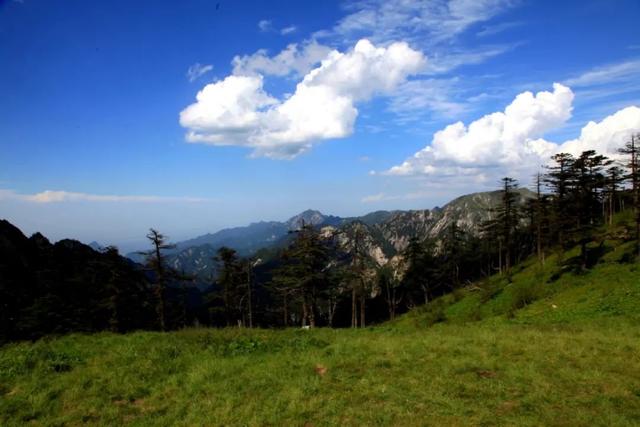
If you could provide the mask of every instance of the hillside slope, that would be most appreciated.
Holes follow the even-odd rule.
[[[585,271],[580,271],[575,262],[579,254],[578,247],[563,253],[554,252],[542,263],[533,257],[513,268],[511,277],[496,275],[442,297],[425,306],[419,307],[397,321],[401,323],[433,324],[438,322],[453,323],[465,323],[483,320],[493,322],[506,319],[518,323],[568,323],[590,321],[617,316],[622,316],[635,322],[640,322],[640,265],[633,257],[634,242],[620,239],[623,228],[614,226],[602,229],[594,242],[590,244],[593,266]],[[623,217],[618,217],[619,222],[624,221]]]
[[[628,426],[640,424],[640,267],[628,257],[630,244],[607,239],[599,261],[590,271],[578,274],[563,267],[574,253],[550,256],[542,267],[533,258],[515,268],[511,281],[498,275],[441,298],[390,323],[363,330],[288,330],[194,329],[170,333],[143,332],[124,335],[109,334],[73,335],[30,343],[11,344],[0,348],[0,424],[9,426],[25,424],[166,425],[468,425]]]

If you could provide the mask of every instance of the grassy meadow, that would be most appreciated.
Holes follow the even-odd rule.
[[[597,266],[585,273],[565,272],[561,266],[573,253],[548,257],[544,266],[532,259],[516,267],[511,281],[497,276],[447,295],[392,322],[361,330],[286,330],[192,329],[169,333],[143,332],[120,335],[105,333],[89,335],[76,334],[30,342],[8,344],[0,348],[0,426],[26,425],[250,425],[394,425],[403,426],[422,425],[625,426],[640,425],[640,269],[637,263],[628,262],[629,244],[609,242]]]

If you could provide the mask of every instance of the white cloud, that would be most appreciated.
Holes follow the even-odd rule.
[[[341,43],[363,37],[383,45],[393,40],[402,40],[421,50],[429,53],[429,65],[422,72],[427,75],[451,77],[451,71],[461,66],[479,64],[515,48],[521,44],[516,41],[507,44],[481,45],[468,46],[464,38],[459,37],[479,24],[484,23],[518,4],[521,0],[364,0],[347,3],[346,8],[348,14],[337,23],[333,28],[315,33],[314,37],[323,42]],[[399,124],[424,116],[424,111],[417,106],[425,103],[424,91],[414,99],[406,92],[394,103],[397,106],[408,100],[400,110],[394,106],[393,110],[400,111]],[[460,97],[449,87],[447,91],[438,88],[438,99],[431,102],[439,115],[450,116],[461,110],[463,105],[455,99]],[[477,86],[474,75],[465,80],[465,87]],[[410,105],[417,107],[411,112]]]
[[[584,127],[579,138],[559,144],[541,139],[544,134],[563,125],[571,116],[574,94],[568,87],[555,83],[553,92],[520,93],[504,111],[486,115],[466,126],[461,122],[454,123],[435,133],[430,145],[421,150],[401,164],[386,171],[387,175],[422,175],[436,179],[448,176],[466,177],[469,182],[490,182],[506,174],[525,181],[543,164],[548,163],[550,155],[560,152],[568,152],[575,155],[592,148],[609,157],[617,157],[617,150],[634,130],[640,129],[640,108],[628,107],[606,118],[599,123],[591,122]]]
[[[292,26],[285,27],[280,30],[280,33],[283,35],[287,35],[293,33],[297,31],[297,27],[294,25],[290,25]]]
[[[385,48],[375,46],[367,40],[361,40],[348,53],[330,52],[320,65],[309,72],[297,86],[294,94],[282,100],[276,100],[264,92],[262,76],[229,76],[224,80],[208,85],[198,93],[196,102],[181,112],[179,121],[183,127],[188,128],[187,141],[220,145],[242,145],[254,147],[253,155],[277,158],[291,158],[311,148],[313,144],[321,140],[346,137],[352,133],[357,114],[356,103],[369,100],[372,96],[388,94],[409,76],[423,70],[426,60],[421,53],[412,49],[405,43],[394,43]]]
[[[74,192],[48,190],[33,194],[25,194],[17,193],[12,190],[0,189],[0,200],[18,200],[39,203],[48,203],[71,202],[81,201],[100,202],[135,202],[150,203],[173,202],[203,202],[209,199],[187,197],[142,196],[114,195],[102,195]]]
[[[486,26],[480,31],[475,34],[479,37],[485,37],[497,34],[516,27],[522,26],[525,23],[518,21],[513,21],[511,22],[505,22],[492,25]]]
[[[457,116],[467,111],[468,106],[464,103],[453,100],[452,94],[457,79],[424,79],[408,81],[400,85],[395,92],[388,109],[399,116],[402,122],[414,121],[423,119],[425,114],[435,114],[439,116],[449,118]]]
[[[250,144],[248,138],[262,125],[264,108],[277,103],[276,99],[272,98],[263,91],[263,82],[261,76],[236,76],[232,75],[220,81],[206,85],[196,96],[197,102],[188,107],[180,113],[180,124],[190,129],[186,139],[190,142],[200,142],[218,145]]]
[[[435,133],[431,144],[400,165],[390,169],[387,173],[400,175],[419,174],[437,174],[448,171],[460,173],[461,169],[469,169],[472,175],[477,167],[497,166],[522,162],[526,157],[542,155],[549,148],[533,139],[540,137],[547,131],[560,125],[570,118],[573,94],[569,88],[555,83],[553,92],[539,92],[535,96],[530,92],[525,92],[517,96],[504,112],[498,112],[487,115],[473,122],[467,127],[461,122],[454,123]]]
[[[199,63],[194,63],[196,64],[191,65],[188,70],[186,74],[189,81],[192,82],[196,80],[200,77],[209,72],[213,69],[213,65],[209,64],[204,65]]]
[[[365,36],[371,37],[373,41],[382,43],[398,39],[431,43],[438,43],[451,39],[465,31],[474,24],[488,20],[512,6],[517,1],[509,0],[432,0],[422,1],[400,0],[364,0],[348,4],[348,9],[352,12],[343,18],[332,30],[319,32],[316,36],[322,37],[355,38]]]
[[[320,63],[322,59],[326,58],[332,49],[314,41],[306,42],[301,45],[295,44],[291,44],[275,56],[269,58],[267,50],[261,49],[251,55],[237,56],[232,60],[233,70],[233,74],[242,75],[255,75],[260,74],[264,75],[285,76],[292,74],[299,76],[303,76]]]
[[[634,81],[637,83],[640,79],[640,60],[632,60],[615,64],[611,64],[595,68],[575,77],[566,80],[563,84],[578,87],[585,87],[621,82]]]
[[[271,32],[276,32],[282,35],[288,35],[293,33],[297,31],[297,26],[292,25],[279,29],[274,26],[272,21],[264,19],[259,21],[257,25],[260,31],[264,33]]]
[[[427,189],[414,191],[409,192],[405,194],[393,194],[379,193],[363,197],[361,200],[362,203],[375,203],[392,201],[405,200],[405,201],[409,200],[428,199],[434,196],[433,186],[431,186]],[[447,184],[447,189],[451,189],[451,185]]]
[[[364,203],[372,203],[379,202],[387,199],[385,193],[379,193],[377,194],[371,195],[363,197],[361,200]]]
[[[267,32],[273,29],[272,22],[269,20],[260,20],[258,23],[258,27],[261,32]]]
[[[419,1],[397,0],[365,0],[348,3],[345,7],[348,13],[333,28],[316,32],[311,39],[299,44],[292,44],[272,57],[264,48],[250,55],[236,56],[233,60],[234,74],[243,75],[303,76],[318,64],[332,50],[327,45],[338,46],[351,45],[361,38],[367,38],[377,45],[385,46],[396,40],[402,40],[423,50],[428,49],[430,53],[429,65],[420,72],[431,76],[447,74],[457,67],[481,63],[515,48],[519,44],[476,46],[472,49],[461,47],[454,39],[475,24],[487,21],[515,5],[520,0],[437,0]],[[423,90],[414,100],[405,90],[391,110],[400,114],[399,124],[424,116],[425,95]],[[464,105],[454,99],[454,92],[439,89],[437,98],[429,103],[435,109],[428,111],[447,117],[462,112]],[[289,27],[278,30],[271,21],[263,20],[260,25],[263,31],[286,33],[294,27]],[[411,104],[415,106],[414,111],[410,111]],[[429,83],[423,83],[424,88]]]
[[[629,106],[607,117],[599,122],[590,121],[587,125],[583,127],[578,138],[564,142],[557,150],[560,152],[567,152],[576,155],[586,150],[595,150],[600,153],[612,158],[619,158],[617,150],[623,146],[625,142],[629,140],[631,133],[640,131],[640,108],[633,106]]]
[[[479,64],[489,59],[502,54],[517,47],[520,43],[513,43],[509,45],[503,45],[487,46],[476,49],[472,51],[458,50],[449,49],[443,54],[435,54],[430,57],[430,63],[429,67],[426,71],[427,74],[443,74],[453,70],[461,66]]]

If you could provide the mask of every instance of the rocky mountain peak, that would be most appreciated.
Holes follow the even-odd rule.
[[[301,227],[303,223],[309,225],[316,226],[326,223],[327,216],[316,210],[308,209],[299,214],[294,216],[285,222],[290,229],[296,229]]]

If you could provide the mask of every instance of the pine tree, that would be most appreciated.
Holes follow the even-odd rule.
[[[443,282],[448,283],[449,290],[453,290],[459,286],[460,282],[460,269],[461,265],[464,260],[464,250],[465,236],[463,232],[458,226],[455,220],[448,227],[446,236],[443,241],[440,265],[440,271]]]
[[[518,184],[516,180],[510,177],[506,177],[501,180],[502,185],[500,205],[492,210],[493,218],[482,224],[481,228],[485,238],[497,240],[498,269],[500,273],[504,272],[509,273],[513,255],[514,241],[516,230],[520,222],[520,213],[516,203],[518,196],[517,190]]]
[[[235,250],[227,247],[220,247],[214,260],[218,265],[218,276],[215,283],[219,288],[215,295],[222,303],[222,309],[226,326],[231,326],[236,323],[239,326],[243,326],[242,303],[245,293],[242,285],[244,281],[244,269],[243,264],[239,259]]]
[[[351,326],[355,328],[359,326],[366,327],[366,300],[367,294],[368,272],[372,267],[370,260],[367,254],[365,244],[364,224],[356,222],[353,226],[352,244],[349,252],[350,260],[350,277],[349,281],[351,290]]]
[[[574,183],[574,166],[575,159],[571,154],[565,153],[560,153],[550,157],[556,164],[547,167],[547,173],[544,177],[544,181],[551,191],[552,195],[551,216],[552,229],[551,227],[552,241],[559,243],[563,248],[566,243],[565,238],[565,231],[571,224],[573,216],[571,198],[571,190]]]
[[[608,159],[602,155],[598,155],[594,150],[586,150],[573,163],[575,185],[573,198],[574,206],[570,211],[574,213],[575,218],[575,222],[570,229],[575,241],[579,244],[581,249],[580,253],[581,267],[584,270],[587,266],[587,245],[592,239],[594,229],[599,225],[601,217],[599,212],[601,204],[602,190],[604,186],[604,178],[603,171]]]
[[[548,243],[548,235],[549,201],[547,196],[542,192],[543,180],[543,176],[541,173],[537,173],[535,177],[535,192],[536,196],[533,200],[533,204],[532,215],[530,223],[535,233],[536,247],[536,254],[540,263],[544,265],[545,259],[545,250]]]
[[[431,242],[423,242],[418,238],[414,236],[410,240],[403,254],[404,261],[406,266],[402,281],[402,286],[406,291],[409,304],[414,306],[420,303],[428,303],[435,283],[435,262],[433,254],[435,251]]]
[[[612,223],[614,214],[621,209],[619,205],[620,199],[619,192],[620,194],[621,185],[624,181],[625,171],[617,165],[613,165],[607,169],[605,181],[605,194],[604,201],[606,202],[606,206],[604,206],[606,221],[610,226]]]
[[[381,290],[387,305],[389,320],[394,320],[396,315],[397,309],[403,298],[402,292],[402,282],[398,278],[397,272],[389,265],[385,265],[378,270],[377,279],[378,285]]]
[[[634,237],[636,241],[636,255],[640,258],[640,134],[633,134],[627,142],[624,147],[619,150],[620,153],[629,157],[625,166],[628,170],[628,173],[625,178],[630,182],[632,195],[633,207],[635,214],[635,230]]]
[[[291,297],[296,298],[302,312],[300,319],[302,326],[316,327],[317,320],[319,291],[320,287],[327,284],[327,265],[329,257],[328,249],[313,226],[303,223],[300,229],[295,231],[296,237],[282,255],[282,264],[276,271],[271,285],[278,290],[286,298],[284,311],[287,312],[287,304],[291,301]]]
[[[147,256],[147,266],[155,273],[156,287],[155,285],[156,308],[156,312],[160,329],[163,331],[167,329],[166,316],[167,307],[166,296],[166,288],[171,278],[175,277],[175,273],[167,264],[163,251],[175,248],[175,245],[167,243],[167,237],[156,230],[151,228],[146,237],[149,239],[152,245],[152,250],[141,253]]]

